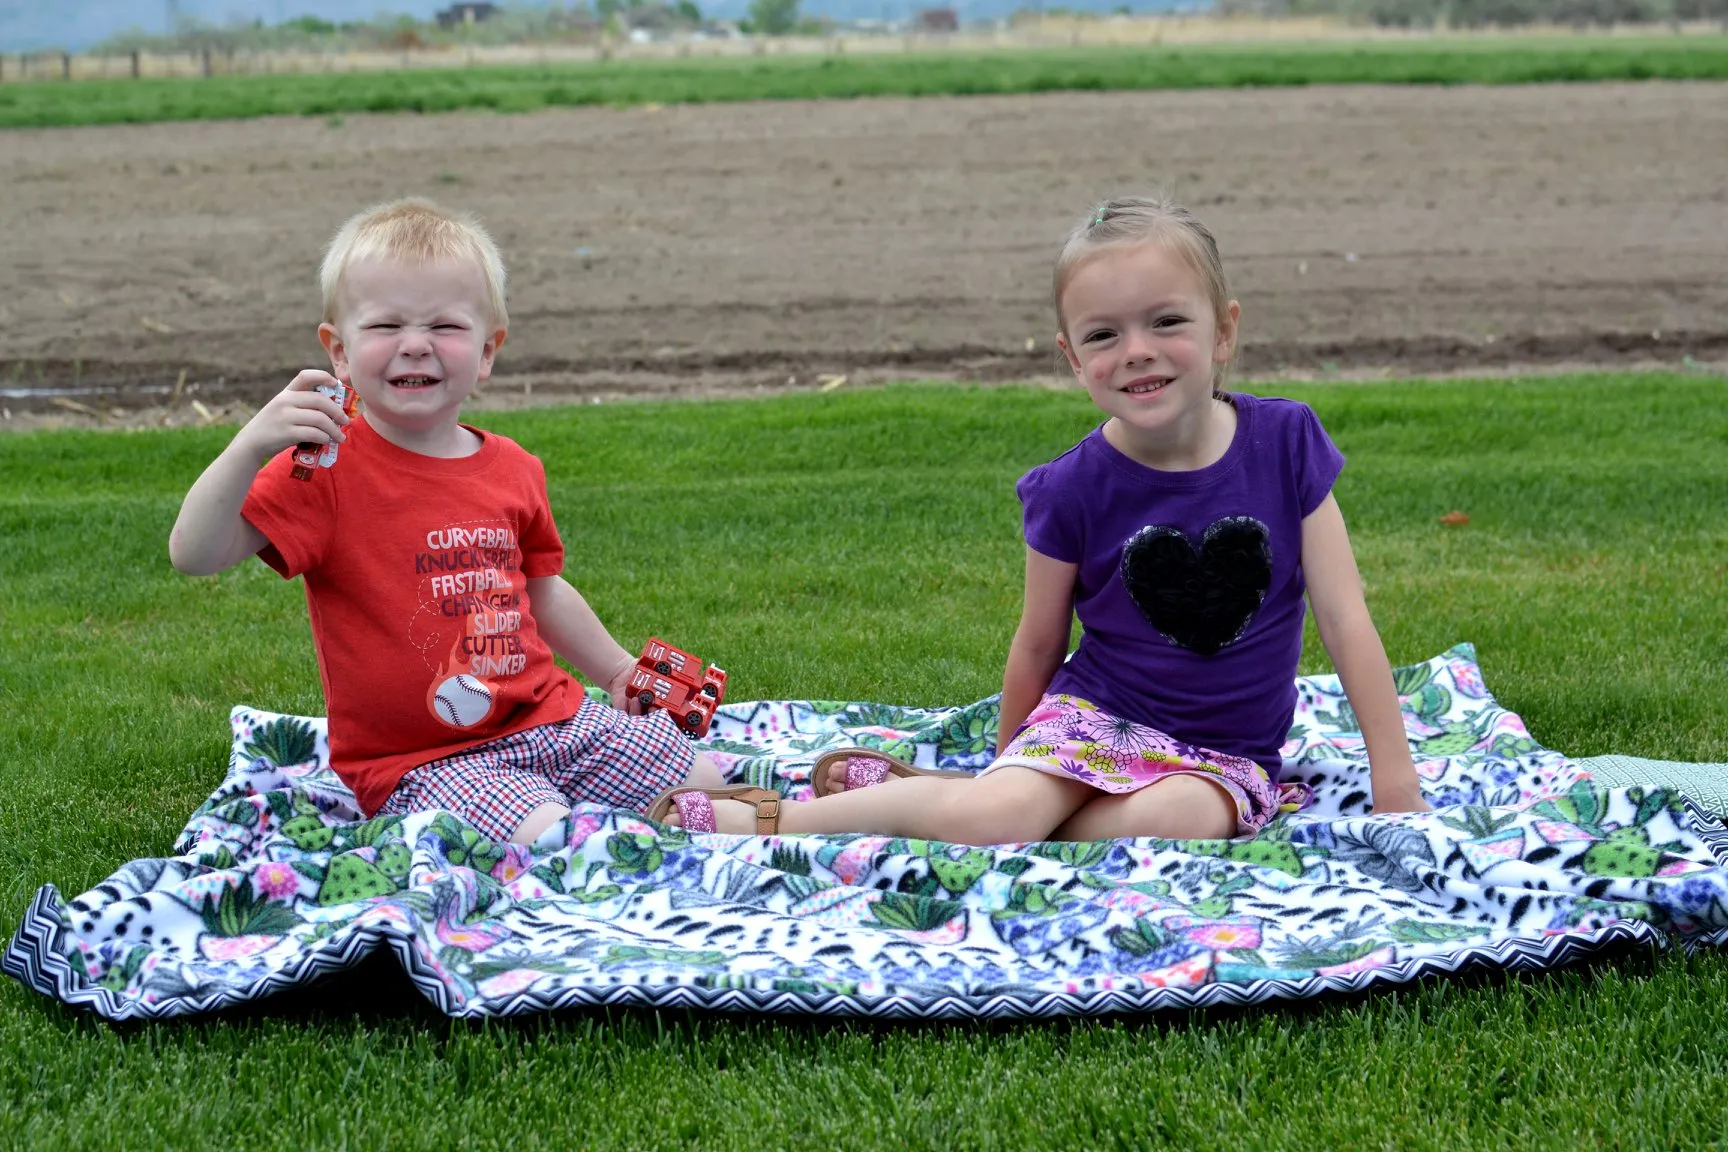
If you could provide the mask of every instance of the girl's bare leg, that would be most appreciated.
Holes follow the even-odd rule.
[[[979,779],[911,777],[864,789],[848,790],[805,803],[781,802],[779,831],[789,834],[861,832],[972,844],[992,844],[1043,840],[1096,792],[1087,784],[1021,767],[1006,767]],[[755,833],[755,806],[730,800],[715,800],[716,822],[721,832]]]
[[[1173,775],[1132,793],[1114,794],[1092,792],[1092,796],[1052,832],[1049,839],[1074,841],[1141,837],[1156,837],[1170,839],[1228,839],[1238,835],[1237,809],[1233,798],[1222,788],[1194,775]]]

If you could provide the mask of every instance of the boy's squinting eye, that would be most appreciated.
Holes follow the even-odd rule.
[[[1115,335],[1114,330],[1102,329],[1086,334],[1083,339],[1084,343],[1093,343],[1108,339]]]

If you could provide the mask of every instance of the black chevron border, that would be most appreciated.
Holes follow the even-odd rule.
[[[1692,820],[1694,831],[1712,852],[1720,866],[1728,867],[1728,825],[1719,817],[1688,796],[1681,794],[1680,798]]]

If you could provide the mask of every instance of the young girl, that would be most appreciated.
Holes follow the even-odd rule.
[[[1057,261],[1054,284],[1060,349],[1106,420],[1077,445],[1019,481],[1027,543],[1024,610],[1006,662],[998,759],[973,779],[941,778],[864,749],[831,754],[816,764],[814,801],[797,805],[753,794],[754,805],[701,789],[673,789],[649,813],[694,829],[791,832],[863,831],[977,844],[1126,837],[1221,838],[1254,833],[1305,790],[1279,784],[1280,752],[1293,717],[1306,592],[1320,632],[1361,726],[1370,759],[1374,812],[1424,811],[1386,655],[1367,610],[1342,515],[1331,490],[1344,462],[1311,410],[1299,402],[1225,393],[1221,385],[1237,345],[1239,306],[1229,297],[1215,239],[1186,209],[1155,199],[1114,199],[1097,206],[1068,236]],[[1072,616],[1084,627],[1077,651],[1066,661]]]

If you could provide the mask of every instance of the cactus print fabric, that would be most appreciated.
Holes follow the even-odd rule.
[[[1545,749],[1488,693],[1469,645],[1396,674],[1422,782],[1436,812],[1371,818],[1361,736],[1334,677],[1303,677],[1285,777],[1311,785],[1317,803],[1243,840],[1187,842],[1135,840],[974,848],[884,836],[774,837],[687,834],[617,810],[583,806],[530,850],[490,839],[444,812],[365,820],[328,766],[322,721],[235,708],[233,753],[225,780],[191,818],[169,857],[131,861],[94,889],[67,901],[50,885],[40,889],[2,960],[6,971],[42,993],[113,1019],[197,1014],[252,1000],[348,967],[386,948],[434,1005],[453,1016],[500,1016],[603,1004],[678,1006],[742,1011],[927,1017],[1080,1015],[1317,996],[1485,965],[1520,969],[1564,963],[1628,941],[1696,947],[1728,942],[1728,884],[1722,824],[1671,790],[1601,787],[1561,754]],[[996,700],[943,710],[811,701],[728,704],[705,742],[736,781],[807,795],[809,766],[819,751],[859,742],[929,767],[981,769],[992,758]]]

